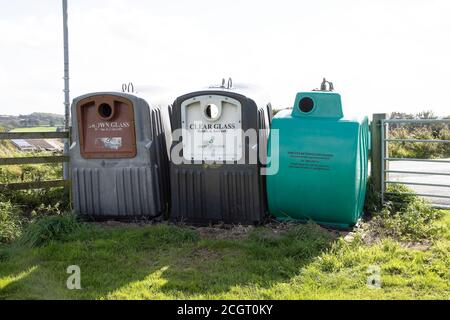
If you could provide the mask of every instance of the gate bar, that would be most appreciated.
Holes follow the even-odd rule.
[[[389,184],[400,184],[411,185],[426,186],[443,187],[445,187],[450,188],[450,185],[443,184],[439,184],[423,183],[404,182],[401,181],[387,181],[384,183]]]
[[[398,195],[409,195],[413,196],[414,195],[424,197],[439,198],[450,199],[450,196],[438,195],[425,194],[413,193],[399,193],[385,192],[385,194]]]
[[[431,172],[411,171],[393,170],[392,170],[387,170],[384,172],[389,173],[397,173],[414,174],[418,174],[431,175],[435,175],[450,176],[450,173]]]
[[[450,140],[443,140],[425,139],[385,139],[385,141],[392,142],[410,142],[427,143],[450,143]]]
[[[383,122],[388,123],[419,123],[426,124],[445,123],[450,123],[450,119],[385,119],[387,120],[383,120]]]
[[[450,163],[450,160],[434,159],[426,159],[408,158],[384,158],[384,160],[389,161],[406,161],[425,162],[429,162],[434,163],[432,162],[439,163]]]
[[[386,150],[387,152],[387,156],[389,156],[389,152],[387,148],[387,144],[385,141],[385,134],[386,126],[389,125],[385,123],[386,119],[382,119],[381,122],[381,160],[382,158],[381,165],[381,200],[383,205],[385,199],[384,198],[386,190],[386,185],[385,181],[387,177],[386,176],[385,168],[386,164]]]

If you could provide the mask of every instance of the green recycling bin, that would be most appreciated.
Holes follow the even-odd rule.
[[[282,110],[273,119],[267,154],[271,157],[271,166],[278,169],[277,173],[267,176],[267,194],[270,213],[279,220],[290,221],[294,220],[301,221],[312,220],[320,224],[341,228],[353,227],[362,215],[365,197],[368,172],[369,131],[368,118],[358,119],[345,118],[342,111],[341,96],[333,92],[312,91],[298,93],[292,110]]]

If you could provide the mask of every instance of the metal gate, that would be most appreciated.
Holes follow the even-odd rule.
[[[406,158],[398,158],[390,157],[388,147],[390,143],[398,143],[402,142],[413,143],[450,143],[450,140],[402,139],[390,138],[389,133],[389,125],[398,124],[405,126],[413,124],[437,124],[441,123],[450,124],[450,119],[383,119],[381,122],[381,185],[381,193],[383,204],[385,201],[385,196],[391,194],[385,190],[388,184],[401,184],[411,186],[417,193],[404,193],[406,194],[415,194],[429,199],[433,207],[445,209],[450,209],[450,159],[428,159]],[[401,176],[394,179],[390,177],[390,174],[402,175],[412,177],[414,181],[406,181],[400,180]],[[440,177],[438,182],[429,182],[430,177]],[[429,192],[424,192],[420,190],[428,187],[434,191]],[[439,170],[436,170],[434,165],[439,165]],[[394,169],[390,164],[395,162]],[[431,167],[423,171],[421,169]],[[417,169],[418,164],[422,167]]]

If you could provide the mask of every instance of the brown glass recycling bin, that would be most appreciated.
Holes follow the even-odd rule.
[[[80,215],[100,219],[127,219],[139,216],[148,217],[158,216],[167,211],[169,190],[168,157],[164,131],[171,129],[164,124],[160,106],[149,105],[143,98],[123,93],[94,93],[75,98],[72,107],[72,144],[70,149],[73,203],[75,211]]]

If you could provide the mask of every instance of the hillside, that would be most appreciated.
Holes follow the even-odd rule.
[[[28,115],[20,115],[16,116],[6,115],[0,115],[0,127],[10,130],[19,127],[32,127],[51,126],[51,127],[64,125],[64,116],[59,114],[45,113],[34,112]]]

